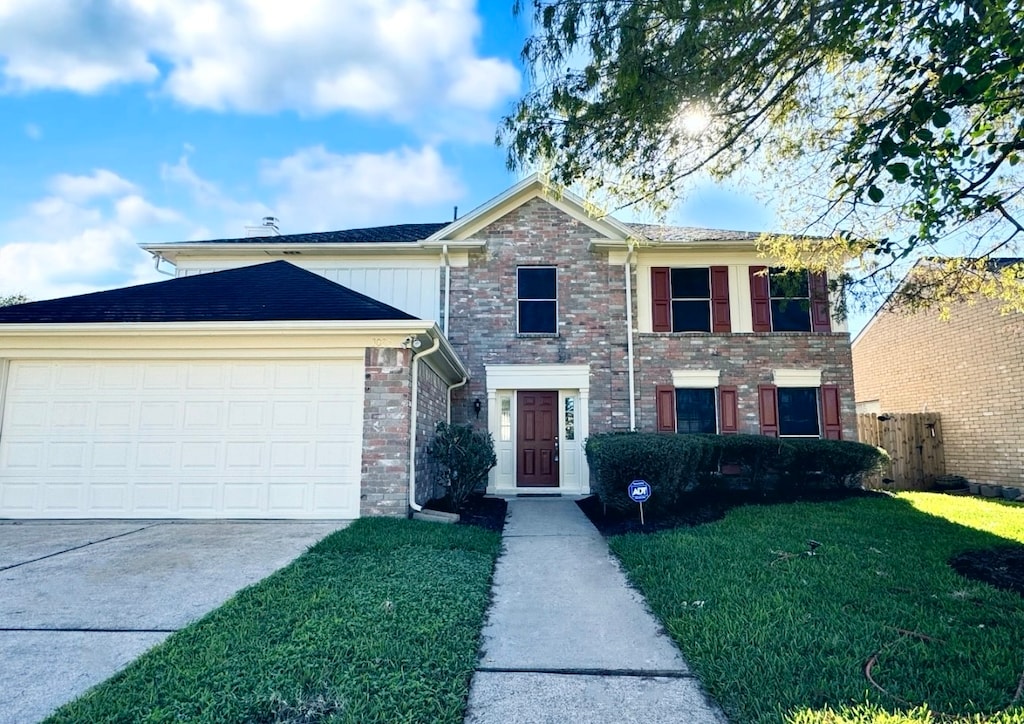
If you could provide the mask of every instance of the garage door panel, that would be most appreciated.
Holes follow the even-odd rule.
[[[257,362],[237,361],[218,362],[11,362],[0,443],[0,517],[358,517],[363,404],[362,369],[360,361]],[[79,386],[63,387],[61,379],[79,380]]]

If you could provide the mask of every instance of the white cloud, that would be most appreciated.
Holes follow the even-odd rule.
[[[51,179],[49,186],[52,192],[61,198],[74,203],[79,203],[98,198],[110,197],[135,192],[135,185],[121,177],[117,174],[105,169],[96,169],[91,176],[60,174]]]
[[[439,153],[431,147],[415,150],[406,148],[381,154],[364,153],[347,155],[333,154],[320,145],[299,150],[291,156],[274,161],[265,161],[260,175],[264,183],[281,189],[274,204],[275,211],[286,227],[303,231],[314,231],[372,224],[396,223],[395,212],[416,213],[422,209],[457,200],[465,192],[454,171],[446,167]]]
[[[161,90],[185,105],[222,111],[271,112],[290,109],[310,114],[352,110],[407,120],[446,101],[457,109],[487,111],[519,91],[520,72],[506,59],[479,57],[474,46],[481,29],[473,0],[291,0],[287,3],[256,0],[99,0],[87,4],[71,0],[39,0],[0,4],[0,65],[8,90],[65,89],[89,94],[120,83],[158,83]]]
[[[139,235],[171,226],[182,226],[184,221],[177,211],[157,206],[146,199],[135,184],[110,171],[101,169],[88,176],[61,174],[51,178],[47,186],[50,194],[28,205],[23,214],[0,227],[0,295],[22,293],[33,299],[53,298],[163,278],[156,274],[147,255],[138,248]]]

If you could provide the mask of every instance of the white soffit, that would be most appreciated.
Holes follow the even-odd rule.
[[[676,388],[716,388],[719,384],[720,374],[720,370],[671,370],[673,385]]]
[[[776,386],[781,387],[821,387],[821,369],[810,370],[802,369],[773,369],[773,381]]]

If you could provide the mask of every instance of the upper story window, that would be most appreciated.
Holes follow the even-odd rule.
[[[771,268],[769,272],[769,291],[772,331],[811,331],[809,286],[807,273],[803,271],[789,271],[778,268]]]
[[[518,333],[557,334],[557,271],[555,267],[538,267],[521,267],[517,268]]]
[[[751,266],[749,271],[752,311],[753,332],[785,331],[808,332],[831,332],[831,320],[829,308],[827,279],[823,273],[813,273],[758,266]]]
[[[656,332],[730,332],[731,328],[728,266],[714,267],[655,267],[651,269],[652,307],[652,330]]]

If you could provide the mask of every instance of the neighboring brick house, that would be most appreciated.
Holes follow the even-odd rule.
[[[877,312],[852,343],[857,410],[866,413],[934,412],[941,415],[946,470],[974,481],[1019,486],[1024,482],[1024,345],[1024,314],[1000,314],[998,302],[982,299],[973,304],[955,304],[948,321],[940,320],[938,310],[925,310],[915,313],[887,310]]]
[[[707,432],[843,438],[855,438],[853,385],[849,338],[843,322],[831,316],[825,277],[800,273],[786,285],[756,252],[757,233],[629,224],[589,215],[582,200],[569,193],[551,196],[538,177],[530,177],[453,223],[403,225],[320,233],[270,236],[143,245],[160,263],[173,263],[179,282],[195,275],[256,265],[276,256],[421,321],[421,334],[390,334],[388,325],[406,330],[408,322],[345,321],[345,334],[358,335],[362,375],[360,512],[405,514],[406,504],[421,505],[432,494],[424,448],[437,420],[468,422],[493,434],[498,459],[488,490],[506,494],[534,489],[571,494],[589,493],[590,477],[582,445],[590,434],[610,431]],[[0,434],[0,515],[3,505],[4,439]],[[35,332],[8,326],[6,339],[15,340]],[[317,358],[323,351],[298,349],[289,354]],[[128,342],[118,355],[133,356]]]

